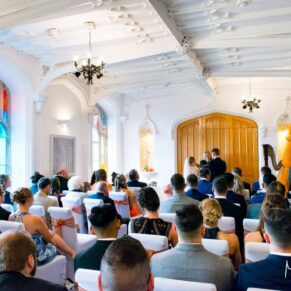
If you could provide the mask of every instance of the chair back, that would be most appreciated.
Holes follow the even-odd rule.
[[[141,187],[128,187],[129,190],[137,197],[139,192],[141,189]]]
[[[59,201],[57,197],[52,195],[51,195],[47,197],[49,197],[49,198],[55,201],[56,201],[58,207],[59,205]]]
[[[269,255],[270,251],[270,249],[269,244],[265,243],[251,242],[247,242],[245,246],[245,257],[246,263],[254,262],[258,261],[263,260]]]
[[[66,196],[61,198],[62,203],[64,208],[66,208],[71,209],[76,223],[78,226],[80,230],[80,233],[87,233],[87,230],[85,222],[85,215],[83,212],[84,207],[83,204],[82,199],[79,197],[70,197]]]
[[[228,233],[235,233],[236,228],[235,227],[235,219],[233,217],[229,217],[223,216],[218,222],[218,226],[220,230],[225,232]]]
[[[245,218],[243,221],[243,225],[245,234],[247,234],[247,233],[256,231],[258,226],[259,226],[259,219],[249,219]]]
[[[121,238],[126,235],[128,234],[128,226],[126,224],[122,224],[118,232],[118,234],[117,238]]]
[[[168,249],[168,241],[167,237],[158,235],[140,234],[134,233],[130,233],[129,235],[134,238],[140,241],[144,248],[147,249],[155,251],[162,251]]]
[[[79,283],[77,284],[84,289],[88,291],[98,290],[97,282],[98,276],[100,273],[100,271],[86,269],[82,269],[80,268],[76,271],[75,276],[75,281]]]
[[[71,209],[55,207],[50,207],[49,206],[48,211],[51,217],[52,221],[55,220],[65,220],[73,218],[74,219],[73,213]],[[77,234],[76,227],[72,228],[64,225],[61,225],[61,229],[63,238],[69,245],[73,249],[77,250]],[[54,232],[56,230],[55,226],[53,225]]]
[[[88,218],[91,212],[91,209],[95,206],[102,206],[104,203],[102,199],[97,199],[85,198],[84,201],[85,208],[86,210],[86,214],[88,226],[88,232],[89,232],[91,224]]]
[[[11,230],[21,232],[26,232],[25,227],[23,223],[8,221],[6,221],[0,220],[0,232],[2,233],[8,230]]]
[[[215,291],[217,290],[215,285],[210,283],[206,283],[194,282],[178,280],[172,279],[155,277],[154,280],[154,284],[155,286],[154,291],[175,291],[179,290],[188,291]]]
[[[229,257],[229,249],[228,242],[225,240],[206,239],[202,239],[202,243],[205,249],[210,252],[219,256],[222,256]]]
[[[83,199],[87,197],[88,195],[87,193],[74,191],[68,191],[68,194],[67,192],[66,197],[77,197]]]
[[[114,200],[117,212],[123,217],[121,218],[130,218],[130,213],[129,204],[121,201],[128,201],[128,198],[126,193],[124,192],[111,192],[110,191],[109,196],[112,200]]]
[[[268,289],[254,288],[248,288],[247,291],[278,291],[280,290]]]
[[[2,205],[1,203],[1,207],[7,211],[11,213],[15,212],[14,211],[13,206],[11,204],[7,204],[3,203]]]
[[[161,219],[167,222],[169,222],[173,224],[175,224],[176,213],[160,213],[160,215],[159,215]]]
[[[31,213],[32,214],[40,217],[44,220],[46,219],[45,215],[45,211],[44,206],[38,205],[32,205],[29,209],[29,213]]]

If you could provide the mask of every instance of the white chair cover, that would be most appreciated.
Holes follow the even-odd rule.
[[[42,266],[37,267],[37,271],[36,272],[35,277],[41,279],[57,284],[64,285],[64,283],[66,276],[66,257],[61,255],[58,255],[50,262]]]
[[[97,282],[100,271],[85,269],[79,269],[76,271],[75,278],[76,282],[78,282],[79,286],[86,290],[87,291],[94,291],[98,290]]]
[[[247,242],[245,246],[245,251],[246,263],[259,261],[264,259],[269,255],[270,251],[270,249],[269,244],[265,243],[249,242]]]
[[[188,291],[215,291],[217,290],[215,285],[213,284],[207,283],[203,283],[186,281],[178,280],[163,278],[155,277],[154,280],[154,287],[155,285],[154,291],[175,291],[179,290]]]
[[[34,215],[38,216],[45,220],[46,219],[45,216],[45,210],[43,206],[39,205],[40,206],[36,205],[32,205],[29,209],[29,213],[33,214]]]
[[[2,205],[1,203],[1,207],[7,211],[11,213],[15,212],[14,211],[13,206],[11,204],[7,204],[3,203]]]
[[[80,233],[87,233],[87,229],[86,227],[85,220],[84,216],[85,216],[83,212],[81,213],[74,211],[73,208],[82,208],[83,210],[83,206],[82,199],[79,197],[72,197],[66,196],[61,198],[62,204],[63,202],[63,207],[66,208],[71,209],[76,223],[78,224],[80,231]]]
[[[135,233],[130,233],[129,235],[134,238],[140,241],[143,246],[145,249],[149,249],[155,251],[160,251],[168,249],[168,241],[167,237],[158,235],[139,234]]]
[[[88,232],[90,232],[90,228],[91,224],[88,218],[89,214],[90,216],[91,210],[94,206],[102,206],[104,204],[103,201],[104,200],[98,199],[85,198],[84,201],[85,208],[86,210],[86,214],[88,226]]]
[[[248,288],[247,291],[278,291],[280,290],[268,289],[254,288]]]
[[[118,233],[118,237],[116,238],[120,238],[128,234],[128,226],[126,224],[122,224],[120,228]]]
[[[252,232],[256,231],[258,226],[259,226],[259,219],[247,219],[247,218],[243,220],[243,225],[245,233]]]
[[[49,195],[51,196],[47,196],[50,198],[51,198],[51,199],[56,201],[58,206],[59,206],[59,202],[57,197],[55,196]]]
[[[235,219],[233,217],[229,217],[223,216],[218,222],[218,226],[220,230],[225,232],[228,233],[235,233]]]
[[[68,191],[66,195],[66,197],[76,197],[84,199],[85,198],[89,195],[88,194],[83,192],[72,191]]]
[[[160,213],[160,218],[164,220],[165,221],[169,222],[173,224],[175,224],[176,213]]]
[[[21,232],[26,232],[25,227],[23,223],[8,221],[6,221],[0,220],[0,232],[2,233],[8,230],[11,230]]]
[[[129,204],[121,203],[119,203],[119,201],[123,201],[128,199],[127,194],[123,192],[110,192],[109,195],[109,197],[115,201],[115,204],[117,212],[121,215],[122,218],[130,218],[130,213]]]
[[[228,257],[229,255],[229,249],[228,242],[225,240],[206,239],[202,239],[202,243],[204,247],[206,250],[219,256],[224,256]]]

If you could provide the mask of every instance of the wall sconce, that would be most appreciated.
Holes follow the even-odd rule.
[[[67,126],[67,124],[69,120],[64,120],[58,119],[57,121],[59,126],[62,128],[68,127]]]

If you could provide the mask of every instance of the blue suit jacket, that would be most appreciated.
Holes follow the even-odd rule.
[[[206,180],[200,180],[198,184],[197,189],[200,193],[207,194],[212,194],[212,183]]]
[[[90,194],[89,193],[88,198],[93,199],[98,199],[103,200],[104,204],[111,204],[115,209],[115,204],[113,200],[111,198],[107,197],[102,193],[97,192],[96,194]]]
[[[266,195],[266,193],[262,192],[260,193],[254,194],[251,198],[251,204],[260,203],[262,203]]]
[[[201,202],[203,200],[209,198],[209,196],[205,194],[201,193],[196,189],[192,189],[192,188],[185,192],[186,195],[191,198]]]
[[[258,262],[250,263],[245,264],[240,267],[236,282],[236,291],[246,291],[250,287],[266,289],[283,290],[291,290],[291,257],[275,255],[270,254],[266,259]]]

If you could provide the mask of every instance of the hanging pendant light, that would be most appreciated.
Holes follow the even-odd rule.
[[[252,95],[251,84],[251,80],[249,80],[249,96],[250,100],[244,99],[242,101],[243,106],[241,107],[244,109],[248,109],[250,114],[251,113],[253,112],[253,109],[258,109],[260,108],[259,104],[261,101],[261,100],[254,97],[253,98],[251,101]]]

